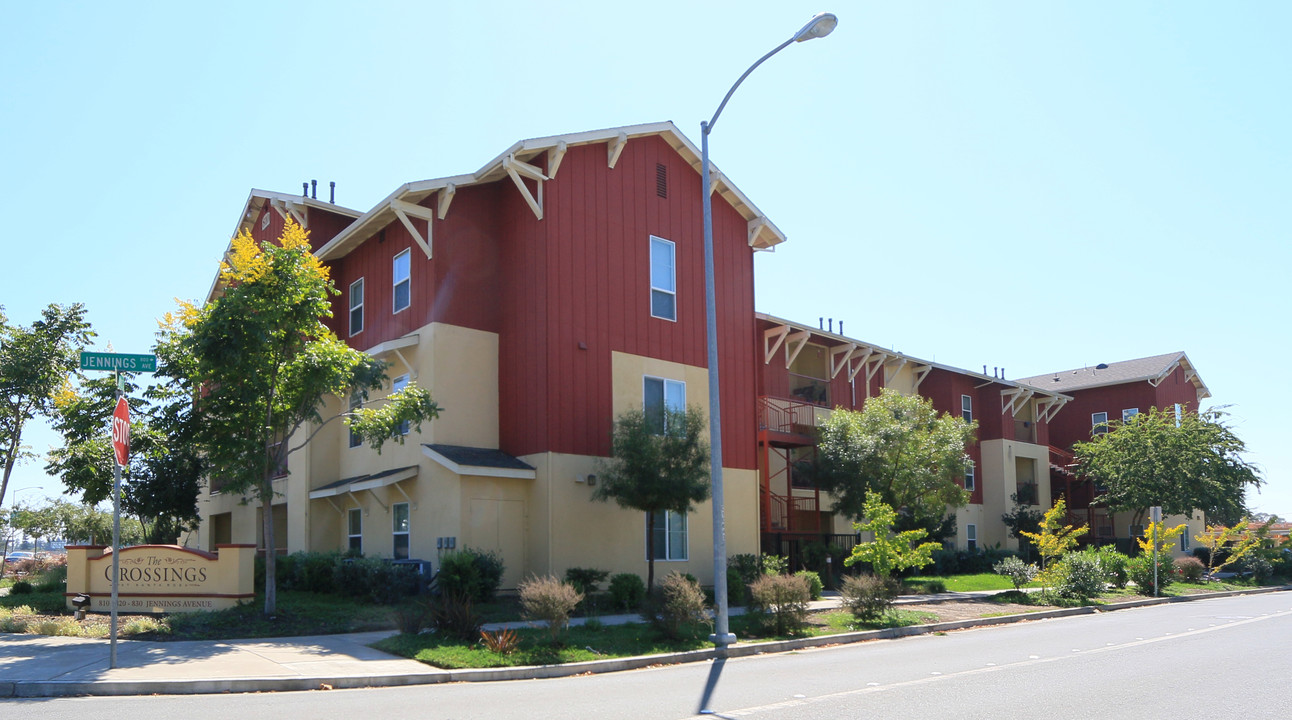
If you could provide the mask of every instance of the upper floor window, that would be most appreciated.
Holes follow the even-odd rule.
[[[976,467],[974,462],[971,460],[966,463],[964,474],[964,489],[973,492],[976,488]]]
[[[668,412],[680,412],[686,409],[686,387],[684,382],[661,378],[645,377],[643,402],[647,425],[654,434],[663,434],[672,429],[668,427]]]
[[[1108,424],[1108,412],[1098,412],[1091,415],[1092,429],[1092,435],[1100,435],[1105,434],[1109,431]]]
[[[360,278],[350,285],[349,292],[349,334],[352,336],[364,330],[364,279]]]
[[[1122,410],[1122,422],[1126,423],[1130,422],[1131,418],[1139,413],[1138,408],[1130,408]]]
[[[410,250],[406,249],[395,256],[393,260],[392,272],[393,284],[393,312],[397,313],[409,307],[411,300],[411,280],[410,276],[411,264],[411,255]]]
[[[650,240],[651,304],[651,316],[676,321],[675,243],[651,235]]]
[[[972,397],[968,395],[961,395],[961,413],[962,417],[965,422],[972,422],[973,420]]]
[[[395,378],[392,383],[392,394],[400,391],[406,388],[410,380],[410,374],[404,374]],[[405,421],[399,425],[399,433],[406,436],[410,431],[411,426],[409,421]]]

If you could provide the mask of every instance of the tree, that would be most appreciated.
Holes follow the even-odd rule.
[[[131,452],[129,465],[123,470],[122,511],[137,518],[145,532],[145,541],[154,544],[173,543],[182,532],[196,528],[199,518],[197,499],[205,466],[192,437],[191,396],[184,396],[171,382],[152,386],[140,393],[133,374],[124,375],[127,402],[131,408]],[[112,375],[85,379],[77,390],[69,386],[56,396],[53,427],[63,435],[65,445],[52,451],[45,470],[61,477],[69,493],[79,493],[83,502],[92,505],[111,499],[115,463],[106,418],[110,417],[116,402],[116,388]]]
[[[1208,526],[1205,531],[1196,535],[1195,540],[1208,551],[1207,574],[1212,575],[1227,566],[1239,561],[1245,556],[1260,547],[1263,539],[1260,534],[1248,532],[1249,523],[1244,520],[1227,527],[1220,525]],[[1226,552],[1228,556],[1224,562],[1217,562],[1222,551]],[[1273,521],[1266,521],[1263,527],[1268,528]]]
[[[710,498],[709,473],[709,448],[703,438],[705,415],[697,407],[684,410],[667,409],[665,413],[664,431],[640,409],[629,410],[615,419],[612,440],[612,458],[602,464],[593,499],[604,502],[612,499],[621,507],[645,512],[647,529],[648,589],[653,589],[655,550],[653,531],[657,514],[668,511],[683,515],[691,512],[694,504]]]
[[[1246,515],[1246,491],[1262,485],[1259,469],[1242,458],[1246,446],[1224,421],[1225,414],[1219,410],[1182,414],[1178,422],[1174,412],[1163,412],[1154,407],[1149,412],[1132,415],[1127,422],[1114,422],[1109,432],[1073,445],[1080,473],[1106,488],[1102,499],[1111,512],[1135,512],[1134,524],[1141,524],[1145,510],[1151,506],[1162,506],[1164,515],[1187,515],[1201,509],[1211,519],[1222,524],[1232,524]]]
[[[819,488],[835,495],[834,511],[858,520],[864,517],[867,493],[877,493],[882,501],[899,512],[899,529],[924,528],[934,540],[954,533],[954,519],[946,510],[967,504],[970,495],[956,483],[969,461],[964,449],[972,440],[977,425],[947,413],[939,416],[930,401],[885,389],[880,395],[867,401],[861,412],[836,408],[820,431],[817,461],[804,469]]]
[[[1086,524],[1077,529],[1070,525],[1063,525],[1062,521],[1067,515],[1066,501],[1061,497],[1045,514],[1040,526],[1040,531],[1036,533],[1024,531],[1020,533],[1034,543],[1041,557],[1043,570],[1049,564],[1074,548],[1078,542],[1077,538],[1090,530]]]
[[[289,455],[301,449],[327,424],[340,418],[377,451],[390,439],[402,443],[404,428],[438,417],[439,409],[426,390],[411,383],[401,391],[390,394],[379,407],[363,407],[324,418],[320,411],[327,396],[350,398],[353,392],[366,401],[369,393],[384,387],[386,363],[345,345],[322,322],[332,315],[330,297],[337,294],[327,270],[311,252],[307,232],[289,219],[278,242],[259,244],[245,231],[234,239],[227,261],[221,264],[222,294],[200,309],[182,302],[179,314],[168,314],[159,335],[158,353],[165,373],[184,378],[198,397],[192,438],[227,492],[246,494],[261,504],[266,555],[265,614],[272,614],[276,607],[276,563],[273,515],[274,479],[286,470]],[[297,442],[296,433],[309,423],[309,432]]]
[[[1020,549],[1024,556],[1025,560],[1029,560],[1034,545],[1026,535],[1040,532],[1043,513],[1029,504],[1019,504],[1018,494],[1014,493],[1009,496],[1015,507],[1010,512],[1002,515],[1002,521],[1009,531],[1010,536],[1018,540]]]
[[[93,336],[82,305],[76,304],[65,306],[51,304],[42,311],[42,317],[27,327],[9,324],[0,306],[0,468],[4,469],[0,483],[0,507],[4,500],[12,472],[17,463],[32,456],[22,445],[22,434],[26,422],[38,416],[48,416],[52,413],[54,395],[63,386],[67,376],[79,366],[79,352]]]
[[[871,492],[866,495],[863,511],[865,522],[854,522],[854,528],[859,532],[871,532],[873,541],[859,543],[854,546],[849,557],[844,560],[845,565],[850,566],[858,562],[869,563],[875,576],[888,580],[894,571],[924,567],[932,562],[932,552],[942,546],[937,542],[916,543],[928,536],[924,529],[907,530],[891,536],[892,529],[899,516],[891,507],[884,503],[877,493]]]

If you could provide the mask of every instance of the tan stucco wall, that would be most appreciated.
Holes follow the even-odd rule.
[[[1017,491],[1017,458],[1029,458],[1033,460],[1037,487],[1038,509],[1044,511],[1050,507],[1049,451],[1047,447],[1010,440],[991,440],[980,443],[981,459],[977,481],[983,489],[982,512],[978,529],[979,546],[990,547],[999,543],[1001,548],[1018,549],[1018,541],[1009,536],[1008,530],[1000,519],[1001,515],[1012,509],[1013,504],[1009,497]],[[960,519],[957,534],[957,547],[964,547],[965,533],[963,525],[966,520]]]

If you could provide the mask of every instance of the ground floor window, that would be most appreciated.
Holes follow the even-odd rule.
[[[688,560],[688,541],[687,516],[670,511],[656,512],[653,517],[653,525],[649,528],[648,541],[652,543],[655,560],[682,561]]]
[[[972,551],[977,549],[977,533],[975,524],[966,524],[967,549]]]
[[[392,505],[393,527],[393,559],[408,559],[410,542],[410,520],[408,503],[397,503]]]
[[[360,508],[353,508],[348,510],[347,515],[348,550],[352,553],[357,554],[362,554],[362,512]]]

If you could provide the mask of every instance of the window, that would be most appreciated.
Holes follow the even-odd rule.
[[[350,396],[349,405],[349,410],[352,412],[358,409],[362,404],[362,396],[360,392],[355,392]],[[358,447],[362,445],[362,438],[352,429],[350,429],[348,443],[350,448]],[[353,423],[353,417],[349,419]]]
[[[362,512],[360,508],[350,508],[347,513],[347,523],[348,549],[351,553],[358,554],[362,554]]]
[[[976,486],[976,468],[974,463],[971,459],[966,465],[964,472],[964,489],[971,492],[975,490]]]
[[[649,540],[653,546],[655,560],[678,561],[688,560],[687,539],[687,517],[670,511],[654,513],[654,522],[649,533]]]
[[[685,411],[686,404],[686,390],[685,383],[680,381],[650,377],[644,377],[644,410],[648,426],[654,434],[664,434],[669,431],[668,424],[668,413]]]
[[[349,294],[349,335],[353,336],[364,330],[364,315],[363,311],[364,299],[364,279],[360,278],[350,285]]]
[[[965,422],[973,422],[972,397],[968,395],[961,395],[961,411],[962,417]]]
[[[651,316],[676,322],[675,252],[675,243],[651,235],[650,242],[651,303]]]
[[[410,527],[409,504],[405,502],[392,504],[393,528],[393,559],[409,559],[409,545]]]
[[[972,551],[977,549],[977,541],[976,524],[966,524],[966,535],[967,541],[966,546],[968,550]]]
[[[1177,428],[1181,426],[1182,418],[1182,406],[1179,402],[1174,405],[1174,410],[1175,424]]]
[[[1092,427],[1092,436],[1106,434],[1108,431],[1108,412],[1098,412],[1091,415]]]
[[[401,391],[409,384],[410,378],[409,374],[404,374],[395,378],[392,383],[392,394]],[[405,421],[399,425],[399,433],[406,436],[410,431],[410,421]]]
[[[1129,536],[1133,538],[1145,537],[1144,524],[1133,524],[1128,527]]]
[[[1126,423],[1130,422],[1131,418],[1139,413],[1138,408],[1130,408],[1122,410],[1122,422]]]
[[[411,257],[410,250],[406,249],[394,257],[392,270],[393,286],[393,312],[397,313],[409,307],[411,300],[411,291],[410,268]]]
[[[1180,551],[1187,553],[1192,549],[1190,547],[1189,532],[1186,525],[1186,530],[1180,537]]]

